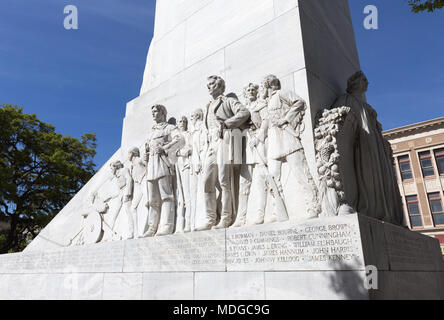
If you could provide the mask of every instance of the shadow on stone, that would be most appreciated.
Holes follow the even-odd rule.
[[[330,286],[331,290],[337,293],[338,298],[346,300],[365,300],[369,299],[369,295],[368,291],[364,286],[366,279],[366,275],[364,270],[353,270],[353,266],[344,262],[336,262],[330,263],[331,267],[337,271],[332,271],[332,274],[328,277],[330,282]]]

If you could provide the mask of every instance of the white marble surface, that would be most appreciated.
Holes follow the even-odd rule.
[[[195,299],[198,300],[206,299],[213,300],[265,300],[265,291],[264,274],[261,272],[228,272],[218,273],[211,272],[207,273],[195,273]]]
[[[224,258],[220,265],[205,265],[205,270],[200,270],[201,266],[189,268],[195,260],[191,259],[185,264],[167,271],[147,268],[134,260],[133,271],[123,269],[123,255],[135,249],[142,258],[150,256],[140,251],[140,243],[154,239],[133,240],[124,242],[124,251],[114,250],[116,243],[96,245],[84,258],[106,245],[107,257],[88,258],[81,268],[76,268],[77,262],[70,268],[63,268],[59,272],[48,259],[44,270],[37,259],[33,270],[29,266],[12,272],[12,265],[0,270],[0,299],[141,299],[158,300],[177,299],[181,300],[224,299],[367,299],[370,293],[370,299],[435,299],[444,298],[444,264],[440,255],[439,246],[434,239],[363,216],[352,215],[336,219],[321,219],[300,223],[292,222],[274,225],[271,230],[268,225],[256,227],[203,232],[200,237],[211,235],[223,242],[222,246],[228,250],[225,262],[225,249],[221,250]],[[304,228],[316,228],[322,220],[324,226],[351,226],[359,221],[358,238],[363,241],[363,261],[357,259],[355,265],[345,261],[330,263],[315,260],[310,263],[270,263],[266,261],[258,263],[233,262],[233,253],[238,253],[240,258],[285,257],[293,256],[280,251],[280,247],[302,241],[297,239],[306,236],[318,237],[315,241],[331,241],[325,238],[326,233]],[[368,293],[362,290],[366,265],[376,265],[379,270],[379,290]],[[0,263],[13,257],[15,267],[39,255],[0,255]],[[256,243],[254,248],[238,243],[246,239],[262,239],[263,243]],[[48,253],[48,257],[54,257],[55,267],[68,266],[58,255]],[[156,253],[158,261],[171,256],[171,248]],[[175,249],[184,250],[184,241],[164,240],[168,243],[182,244]],[[236,240],[238,248],[233,250],[232,234],[243,235]],[[115,261],[120,261],[119,271],[115,271]],[[214,249],[204,245],[204,251],[209,252]],[[70,253],[61,255],[74,261]],[[254,238],[255,233],[262,233],[261,238]],[[292,257],[315,256],[297,254]],[[305,232],[296,232],[302,227]],[[412,255],[413,250],[421,251]],[[260,245],[271,246],[264,249]]]
[[[103,300],[104,273],[75,273],[75,274],[71,274],[64,279],[64,284],[62,284],[68,288],[71,287],[71,300]]]
[[[167,273],[143,273],[143,300],[194,300],[194,273],[190,272],[169,272]]]
[[[295,272],[291,273],[287,272],[265,272],[266,294],[266,300],[365,300],[369,299],[368,292],[364,287],[365,271],[326,271],[322,272]]]
[[[200,232],[167,236],[136,240],[127,243],[125,250],[123,272],[158,272],[203,271],[225,271],[225,230]]]
[[[103,294],[103,300],[138,300],[142,299],[143,277],[142,273],[109,273],[104,275]]]

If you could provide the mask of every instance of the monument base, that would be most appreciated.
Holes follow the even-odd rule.
[[[175,235],[67,248],[46,252],[19,253],[0,256],[0,299],[130,299],[227,300],[326,299],[444,299],[444,266],[438,240],[357,214],[339,217],[316,219],[300,222],[290,222]]]

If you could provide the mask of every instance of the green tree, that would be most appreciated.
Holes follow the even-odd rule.
[[[79,139],[58,134],[52,125],[42,122],[33,114],[24,114],[22,108],[10,105],[0,105],[0,253],[17,252],[23,250],[26,246],[70,200],[95,173],[93,159],[95,155],[96,141],[96,134],[85,134]]]
[[[442,9],[444,6],[444,0],[409,0],[409,5],[411,6],[412,10],[412,11],[416,13],[425,11],[432,12],[438,9]]]

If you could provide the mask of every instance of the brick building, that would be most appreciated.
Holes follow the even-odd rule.
[[[410,229],[439,239],[444,256],[444,160],[444,117],[386,131],[384,133],[385,138],[391,143],[394,155],[394,167],[403,203],[405,215],[405,222]]]

